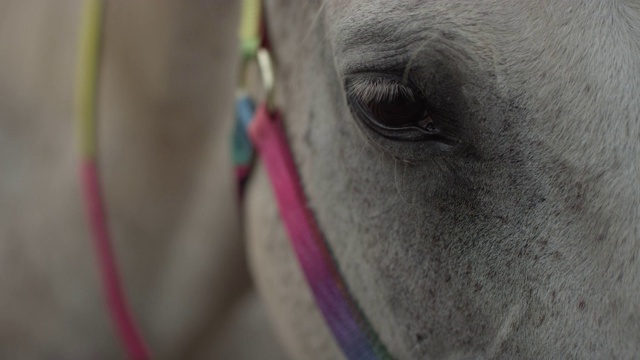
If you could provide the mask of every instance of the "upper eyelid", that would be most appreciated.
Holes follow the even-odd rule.
[[[416,94],[414,92],[409,86],[405,85],[394,79],[382,76],[360,76],[352,79],[348,82],[347,91],[347,96],[354,97],[366,102],[379,102],[392,100],[400,95],[409,100],[414,100]]]

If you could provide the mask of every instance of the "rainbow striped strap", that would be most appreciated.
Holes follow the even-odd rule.
[[[316,303],[344,354],[350,360],[391,359],[385,347],[379,340],[359,306],[349,292],[348,287],[340,273],[333,256],[318,227],[313,214],[306,204],[306,198],[304,194],[282,124],[280,115],[276,112],[271,114],[264,103],[257,109],[254,119],[248,127],[249,136],[265,165],[277,202],[280,214],[296,256],[314,296]]]

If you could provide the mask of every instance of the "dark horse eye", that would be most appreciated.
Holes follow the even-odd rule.
[[[439,140],[440,132],[430,113],[426,99],[420,92],[396,81],[384,77],[380,78],[373,78],[357,79],[347,84],[348,101],[354,116],[371,130],[385,137],[396,140],[405,141]]]
[[[435,132],[435,127],[425,104],[418,99],[410,98],[402,94],[398,94],[393,98],[376,101],[377,100],[370,101],[365,105],[368,109],[373,120],[381,126],[392,129],[413,126],[418,127],[430,132]]]

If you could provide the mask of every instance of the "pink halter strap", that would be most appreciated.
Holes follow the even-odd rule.
[[[275,195],[282,220],[288,233],[291,244],[318,306],[334,336],[347,358],[351,360],[391,359],[385,347],[379,340],[364,314],[355,301],[341,275],[331,252],[321,233],[314,216],[308,206],[282,124],[280,116],[277,112],[269,113],[265,104],[257,108],[254,119],[248,126],[249,135],[265,166]]]

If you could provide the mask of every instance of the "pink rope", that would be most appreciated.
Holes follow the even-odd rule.
[[[102,280],[103,289],[112,320],[115,324],[119,335],[131,360],[146,360],[151,359],[150,353],[141,336],[135,324],[121,284],[106,220],[102,195],[99,180],[97,167],[95,161],[88,158],[81,163],[81,177],[84,193],[85,209],[89,222],[97,254]]]
[[[335,338],[347,358],[351,360],[392,359],[389,354],[350,293],[327,244],[309,207],[282,124],[280,114],[276,112],[270,113],[265,103],[257,108],[254,118],[248,129],[251,140],[256,147],[269,177],[283,223],[289,236],[289,240],[318,306]]]

